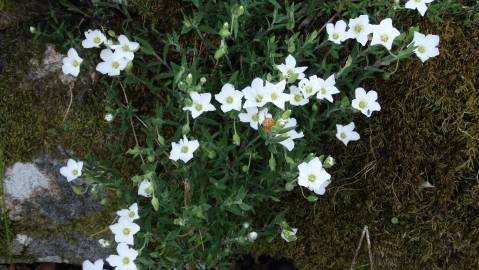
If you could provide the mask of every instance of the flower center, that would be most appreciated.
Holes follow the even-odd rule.
[[[123,257],[122,262],[125,266],[126,265],[129,264],[130,260],[128,257]]]
[[[135,216],[135,212],[131,211],[130,210],[128,215],[130,218],[134,218]]]
[[[418,49],[418,52],[422,54],[423,52],[424,54],[426,50],[424,46],[420,46],[416,49]]]
[[[314,174],[310,174],[309,176],[308,174],[308,181],[313,182],[316,180],[316,176]]]
[[[120,65],[117,61],[113,61],[115,62],[112,62],[112,66],[114,69],[118,69]]]
[[[389,40],[389,36],[386,34],[382,34],[380,37],[381,42],[385,43]]]
[[[332,38],[336,40],[339,39],[339,34],[338,33],[334,33],[332,36]]]
[[[73,60],[72,62],[72,66],[74,67],[78,67],[79,66],[79,62],[77,60]]]
[[[363,109],[365,108],[367,104],[366,101],[362,100],[361,100],[358,105],[359,105],[360,108]]]
[[[288,77],[293,77],[295,75],[294,70],[290,69],[288,69],[287,73]]]
[[[255,99],[257,103],[258,101],[258,103],[262,101],[263,97],[264,96],[258,95],[256,95]]]
[[[146,188],[145,187],[144,192],[147,194],[151,194],[153,192],[153,188],[150,186]]]
[[[181,149],[182,154],[183,153],[187,153],[189,149],[188,148],[187,146],[182,146]]]
[[[230,104],[233,103],[234,100],[233,97],[229,96],[226,98],[226,103]]]
[[[363,28],[361,24],[356,24],[354,27],[354,31],[359,34],[360,33],[362,32]]]
[[[341,132],[340,134],[340,138],[343,139],[345,139],[347,136],[345,132]]]
[[[277,93],[272,93],[271,95],[271,99],[274,100],[276,100],[278,97]]]
[[[294,96],[294,100],[297,102],[300,102],[302,98],[301,97],[299,94],[297,94]]]
[[[257,121],[259,120],[259,114],[258,113],[253,115],[252,115],[251,119],[256,122]]]
[[[197,111],[201,111],[203,108],[204,107],[200,104],[195,104],[195,108]]]
[[[94,37],[93,41],[96,45],[97,44],[101,43],[101,38],[97,36],[95,37]]]
[[[124,52],[128,52],[130,50],[129,46],[125,44],[126,45],[124,45],[121,47]]]
[[[77,169],[73,169],[72,171],[72,175],[74,176],[78,175],[79,171]]]
[[[130,229],[128,228],[124,228],[122,231],[123,235],[127,236],[128,235],[130,234]]]
[[[313,89],[312,86],[306,86],[305,88],[305,92],[309,94],[312,93]]]
[[[326,88],[322,87],[320,90],[321,94],[325,95],[327,92]]]

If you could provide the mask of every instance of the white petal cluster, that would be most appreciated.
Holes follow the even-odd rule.
[[[417,47],[414,51],[417,57],[423,62],[424,62],[430,58],[435,57],[439,55],[439,50],[437,46],[439,45],[439,36],[437,35],[430,35],[432,34],[426,35],[418,32],[414,32],[414,35],[412,43]]]
[[[96,69],[98,72],[112,76],[117,76],[127,67],[128,63],[134,59],[134,52],[138,50],[140,46],[139,43],[131,41],[124,35],[118,36],[117,43],[107,38],[105,34],[100,29],[90,30],[84,32],[85,38],[82,42],[82,47],[86,49],[95,48],[99,48],[103,45],[107,47],[100,52],[101,62],[97,64]],[[80,66],[83,61],[79,56],[77,52],[74,48],[70,48],[67,55],[63,60],[62,70],[64,74],[70,74],[77,77],[80,71]]]
[[[145,197],[151,197],[154,191],[154,187],[150,180],[146,179],[144,179],[140,184],[138,188],[138,195]]]
[[[413,9],[417,9],[421,16],[424,16],[428,8],[426,4],[433,2],[435,0],[410,0],[405,4],[405,8],[415,10]]]
[[[182,161],[186,163],[193,158],[193,154],[199,147],[199,142],[196,140],[188,140],[188,138],[184,135],[183,137],[178,143],[172,142],[172,150],[171,150],[169,158],[174,161],[177,161],[181,159]]]
[[[187,110],[191,112],[193,118],[196,118],[203,113],[209,111],[214,111],[215,107],[210,103],[211,101],[211,94],[209,93],[203,93],[201,94],[195,91],[194,91],[190,93],[190,97],[192,101],[191,105],[189,106],[184,107],[183,110]]]
[[[326,191],[326,187],[330,184],[330,180],[331,176],[323,167],[321,162],[319,158],[316,157],[309,161],[310,162],[305,162],[301,163],[298,167],[299,172],[298,183],[301,186],[305,187],[319,195],[323,195]]]
[[[114,255],[110,255],[106,260],[112,267],[115,267],[115,270],[137,270],[137,265],[133,262],[135,261],[137,256],[138,256],[138,251],[135,250],[131,248],[125,243],[120,243],[117,247],[117,254]]]
[[[285,63],[278,65],[277,66],[278,70],[281,72],[284,77],[284,78],[291,79],[298,79],[300,80],[305,77],[304,71],[308,68],[306,67],[296,67],[296,59],[291,55],[287,55],[289,56],[285,59]]]
[[[346,22],[342,20],[340,20],[335,23],[336,24],[330,23],[329,22],[326,26],[326,30],[328,35],[328,40],[332,41],[333,43],[340,44],[346,40],[349,39],[349,34],[346,30],[347,26]]]
[[[278,134],[277,137],[284,139],[278,143],[282,144],[288,151],[292,151],[295,145],[294,140],[296,139],[303,138],[304,136],[303,132],[297,132],[296,130],[292,129],[282,134]],[[291,128],[293,128],[297,126],[297,122],[295,118],[290,118],[286,120],[279,120],[283,122],[284,123],[281,123],[282,128],[286,129]]]
[[[355,127],[355,126],[354,122],[352,122],[346,125],[336,124],[337,131],[336,136],[336,137],[346,145],[351,141],[355,141],[359,140],[360,136],[359,133],[358,133],[354,131]]]
[[[368,117],[370,117],[373,111],[380,111],[381,107],[379,103],[377,101],[378,95],[377,97],[377,92],[373,90],[367,92],[362,88],[358,87],[355,91],[355,99],[352,100],[352,107],[356,109],[361,111],[362,113]]]
[[[67,178],[67,181],[70,182],[76,179],[82,175],[83,163],[82,161],[78,161],[78,162],[72,159],[69,159],[66,166],[60,168],[60,174]]]
[[[84,261],[82,264],[82,270],[103,270],[103,267],[104,263],[103,259],[99,259],[93,263],[88,260]]]
[[[67,53],[67,57],[63,58],[63,61],[62,70],[64,74],[69,74],[74,76],[77,77],[80,71],[80,66],[83,61],[83,59],[79,57],[79,56],[77,52],[74,48],[70,48]]]
[[[241,110],[242,106],[242,99],[244,95],[241,91],[236,90],[233,85],[232,85],[228,83],[222,87],[221,92],[215,95],[215,99],[222,104],[220,109],[224,112],[228,112],[232,110],[239,111]]]

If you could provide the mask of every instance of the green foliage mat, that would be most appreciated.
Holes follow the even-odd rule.
[[[479,30],[474,27],[466,28],[461,21],[446,21],[438,24],[426,24],[422,27],[429,33],[437,33],[441,36],[440,57],[422,64],[413,60],[401,64],[397,73],[388,81],[380,79],[371,83],[370,88],[378,90],[383,110],[370,121],[363,121],[359,129],[369,133],[359,142],[348,147],[343,155],[339,157],[338,171],[334,173],[333,186],[314,206],[302,199],[299,191],[284,198],[281,203],[263,213],[287,208],[290,214],[287,218],[299,228],[299,240],[290,244],[278,239],[269,244],[262,244],[255,247],[255,254],[266,254],[293,259],[299,269],[349,269],[364,225],[369,225],[375,264],[378,269],[479,269],[478,253],[479,247],[479,186],[477,177],[479,145]],[[359,269],[370,269],[367,250],[363,244],[358,263]],[[429,181],[435,188],[418,188],[425,181]]]

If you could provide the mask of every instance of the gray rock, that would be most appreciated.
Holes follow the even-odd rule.
[[[79,185],[86,189],[86,184],[79,179],[71,183],[67,182],[65,178],[59,174],[59,169],[64,163],[44,157],[28,163],[16,163],[6,170],[4,180],[4,196],[6,200],[6,207],[9,212],[9,218],[14,221],[16,236],[12,244],[12,258],[0,258],[0,263],[17,262],[59,262],[81,264],[85,259],[94,260],[107,257],[112,251],[100,247],[98,239],[106,236],[100,235],[91,236],[95,233],[82,231],[85,227],[96,228],[100,231],[108,226],[106,220],[112,221],[113,217],[101,204],[86,195],[77,195],[72,190],[72,184]],[[87,227],[83,222],[89,222]],[[107,230],[107,237],[110,237]]]

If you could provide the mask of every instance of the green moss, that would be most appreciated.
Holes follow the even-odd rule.
[[[479,146],[479,57],[479,31],[475,28],[466,28],[459,22],[445,21],[439,24],[423,24],[423,32],[439,34],[441,38],[440,49],[441,55],[422,64],[416,59],[401,63],[399,70],[389,81],[378,80],[370,82],[365,88],[378,90],[382,111],[367,119],[358,117],[361,140],[344,148],[337,141],[333,141],[329,153],[339,153],[337,171],[333,173],[333,181],[326,194],[314,205],[305,201],[298,190],[283,198],[281,205],[275,205],[273,209],[265,209],[268,213],[288,208],[290,213],[287,217],[289,224],[299,228],[299,241],[288,244],[278,237],[271,244],[261,244],[252,249],[256,255],[272,255],[293,260],[299,269],[349,269],[364,225],[369,225],[376,269],[478,269],[477,250],[479,250],[478,184],[477,177]],[[368,249],[362,248],[357,263],[359,269],[369,269]],[[418,188],[426,180],[436,187],[430,189]],[[394,217],[398,219],[397,225],[390,221]]]
[[[79,82],[73,90],[74,96],[73,104],[67,119],[64,124],[62,121],[69,102],[69,94],[68,87],[58,80],[58,73],[54,73],[40,79],[31,79],[31,73],[33,68],[32,59],[38,62],[42,61],[46,45],[33,41],[25,25],[20,29],[7,29],[5,41],[1,46],[2,54],[2,71],[0,75],[0,121],[2,125],[0,129],[0,135],[3,141],[6,165],[16,161],[27,161],[40,154],[48,153],[55,155],[55,149],[60,145],[67,149],[73,150],[75,155],[84,156],[91,151],[101,152],[106,141],[105,131],[106,127],[103,120],[104,108],[104,96],[91,90],[91,85]]]

